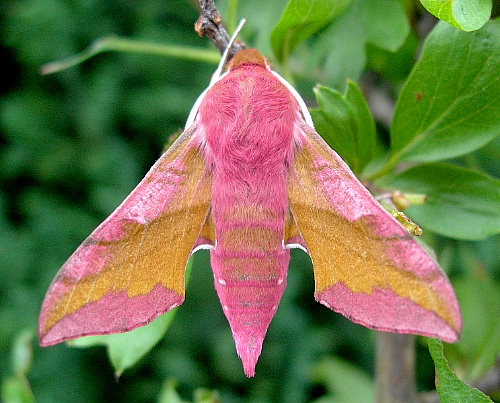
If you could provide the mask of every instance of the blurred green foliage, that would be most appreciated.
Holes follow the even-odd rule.
[[[103,348],[70,349],[63,345],[42,349],[25,334],[34,334],[41,300],[58,268],[86,236],[122,201],[160,154],[170,135],[182,127],[193,103],[208,83],[214,66],[203,63],[148,55],[107,53],[52,76],[39,76],[40,65],[76,54],[98,38],[114,34],[140,40],[212,49],[207,40],[198,38],[192,28],[199,12],[188,0],[146,0],[141,2],[82,0],[6,0],[0,3],[0,42],[4,71],[0,101],[0,336],[0,360],[3,400],[13,402],[11,395],[38,402],[143,401],[244,401],[308,401],[323,397],[346,401],[346,384],[365,396],[372,394],[369,381],[373,376],[374,332],[354,324],[314,302],[311,261],[300,251],[293,251],[287,289],[269,329],[255,379],[245,379],[230,332],[212,284],[213,280],[206,251],[197,252],[185,301],[163,340],[140,363],[123,373],[117,383]],[[372,7],[380,18],[371,18],[363,1],[353,0],[329,23],[321,20],[315,33],[300,31],[284,54],[284,64],[274,66],[292,78],[309,103],[313,104],[313,85],[318,82],[337,88],[336,99],[350,109],[366,111],[359,97],[343,96],[346,77],[360,81],[360,89],[380,91],[394,102],[415,61],[416,50],[421,45],[429,15],[409,1],[386,0]],[[459,241],[425,232],[425,238],[456,285],[464,317],[463,341],[444,349],[453,370],[470,382],[478,378],[492,365],[500,341],[498,313],[492,306],[500,306],[500,262],[498,234],[482,241]],[[286,0],[241,2],[236,14],[249,20],[241,36],[274,61],[270,39],[271,33],[285,11]],[[498,137],[480,149],[451,161],[456,165],[500,178],[500,142]],[[433,389],[433,364],[424,344],[418,345],[418,390]],[[375,115],[381,146],[388,146],[388,126]],[[223,15],[235,1],[217,2]],[[358,94],[358,87],[350,87],[352,96]]]

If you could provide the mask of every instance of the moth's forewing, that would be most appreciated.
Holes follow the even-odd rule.
[[[41,345],[52,345],[65,340],[87,335],[104,334],[127,331],[151,321],[159,315],[182,303],[184,299],[184,273],[187,260],[204,224],[210,207],[211,178],[205,167],[204,156],[200,153],[197,128],[193,124],[153,166],[146,176],[127,198],[80,246],[62,267],[48,290],[41,310],[39,322],[39,337]]]
[[[332,151],[314,130],[304,123],[296,133],[297,149],[287,185],[290,207],[299,231],[312,258],[315,278],[315,296],[318,301],[355,322],[374,329],[403,333],[421,334],[452,342],[458,339],[461,328],[461,318],[457,301],[450,283],[438,265],[400,224],[381,206],[361,184],[338,155]]]

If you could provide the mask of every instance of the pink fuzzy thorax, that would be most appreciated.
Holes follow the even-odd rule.
[[[270,71],[260,64],[244,64],[234,69],[210,89],[200,106],[199,115],[200,126],[205,129],[207,167],[215,166],[212,193],[212,211],[217,237],[217,245],[211,252],[211,264],[214,275],[215,286],[225,314],[230,324],[238,353],[242,360],[246,376],[253,376],[255,367],[268,326],[275,313],[285,287],[290,254],[283,246],[285,215],[287,211],[286,168],[291,163],[293,127],[299,110],[295,100],[286,87],[275,78]]]

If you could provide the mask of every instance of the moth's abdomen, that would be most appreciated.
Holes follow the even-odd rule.
[[[248,220],[231,219],[226,213],[227,219],[218,218],[217,246],[211,253],[211,263],[214,274],[215,287],[225,314],[230,324],[238,353],[244,364],[245,373],[249,376],[253,375],[256,362],[261,351],[262,343],[269,325],[275,313],[286,284],[286,276],[290,255],[288,250],[283,249],[282,244],[284,215],[279,211],[271,209],[261,209],[260,214],[256,214],[257,206],[234,206],[231,210],[245,211],[254,217]],[[257,219],[254,215],[261,215]]]

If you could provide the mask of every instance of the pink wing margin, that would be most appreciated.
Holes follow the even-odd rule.
[[[211,175],[207,172],[203,155],[200,149],[202,140],[194,124],[185,131],[154,165],[145,177],[119,207],[83,242],[62,267],[49,288],[42,306],[39,321],[39,339],[42,346],[52,345],[65,340],[87,335],[104,334],[128,331],[145,324],[183,302],[184,298],[184,273],[188,257],[199,235],[210,209]]]
[[[436,262],[415,240],[371,195],[361,184],[338,155],[332,151],[315,131],[302,122],[296,130],[295,141],[297,146],[293,167],[288,179],[288,196],[293,219],[312,259],[315,277],[315,296],[317,301],[357,323],[379,330],[401,333],[421,334],[451,342],[458,340],[461,328],[461,317],[457,301],[450,283]]]

